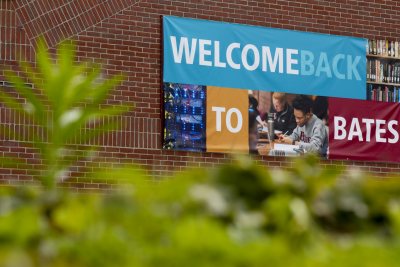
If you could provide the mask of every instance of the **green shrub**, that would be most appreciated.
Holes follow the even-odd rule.
[[[251,158],[235,158],[232,163],[212,169],[192,169],[159,183],[151,183],[144,174],[133,167],[111,168],[94,175],[100,177],[118,177],[128,182],[110,194],[93,193],[79,194],[57,188],[60,174],[82,155],[68,156],[76,152],[60,153],[69,149],[71,138],[80,134],[79,128],[99,118],[121,114],[127,107],[98,110],[98,104],[105,100],[107,93],[121,78],[116,78],[98,83],[94,82],[101,71],[84,64],[76,65],[73,60],[72,46],[64,45],[56,62],[51,61],[43,45],[38,49],[38,69],[34,71],[27,65],[22,66],[39,87],[39,95],[25,88],[21,79],[9,72],[9,76],[18,93],[27,99],[24,103],[17,102],[5,92],[1,93],[2,101],[19,112],[26,114],[46,131],[45,140],[37,138],[34,144],[39,150],[45,163],[41,175],[42,187],[25,186],[0,188],[0,266],[144,266],[148,267],[217,266],[221,267],[268,266],[397,266],[400,259],[400,184],[398,180],[373,180],[360,173],[321,167],[318,159],[313,157],[298,158],[291,169],[283,170],[269,170],[254,163]],[[103,125],[99,128],[94,128],[83,138],[87,139],[114,127],[114,125]],[[13,163],[4,159],[3,164]]]

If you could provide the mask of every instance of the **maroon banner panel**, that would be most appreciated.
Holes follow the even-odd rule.
[[[344,159],[389,162],[400,162],[400,149],[399,136],[400,128],[399,124],[400,116],[400,104],[349,99],[337,98],[329,98],[329,159]]]

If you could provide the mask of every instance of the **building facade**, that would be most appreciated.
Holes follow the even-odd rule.
[[[103,136],[93,144],[81,144],[78,139],[76,149],[83,145],[99,145],[99,151],[95,157],[95,165],[89,161],[81,161],[70,170],[71,179],[66,181],[66,185],[78,188],[100,188],[102,184],[84,178],[105,162],[116,164],[127,163],[135,163],[146,169],[155,177],[161,176],[185,169],[189,166],[214,166],[230,160],[231,156],[227,154],[171,151],[162,149],[162,131],[163,127],[162,98],[162,15],[168,15],[262,26],[276,28],[376,39],[386,39],[400,41],[400,5],[399,1],[323,0],[308,1],[212,0],[187,0],[183,1],[151,0],[97,0],[85,1],[81,0],[65,1],[39,0],[5,0],[0,2],[0,85],[5,86],[4,70],[10,68],[19,71],[16,67],[18,61],[24,60],[35,64],[35,44],[42,35],[51,51],[64,39],[71,39],[76,42],[78,53],[77,61],[101,62],[105,76],[121,72],[125,73],[126,78],[122,85],[115,89],[106,104],[111,105],[122,103],[134,104],[135,108],[117,119],[123,125],[122,129]],[[16,156],[29,165],[42,164],[36,153],[29,145],[29,140],[23,143],[8,139],[5,135],[0,133],[0,153],[4,156]],[[400,164],[347,161],[324,160],[320,163],[327,166],[356,166],[376,176],[386,176],[400,171]],[[0,176],[3,183],[32,181],[33,177],[24,168],[12,169],[0,165]],[[0,109],[0,124],[12,124],[17,131],[20,125],[30,124],[27,120],[1,104]],[[254,160],[265,166],[287,166],[287,159],[278,157],[255,156]]]

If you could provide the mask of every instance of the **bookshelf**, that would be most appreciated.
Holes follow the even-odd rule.
[[[367,50],[367,83],[366,92],[368,100],[388,102],[400,102],[400,43],[396,41],[382,40],[369,40]]]

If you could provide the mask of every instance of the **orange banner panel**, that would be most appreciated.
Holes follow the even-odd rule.
[[[249,106],[248,95],[248,91],[236,89],[219,87],[207,86],[207,111],[206,128],[207,152],[240,152],[249,153],[249,135],[248,110]]]

